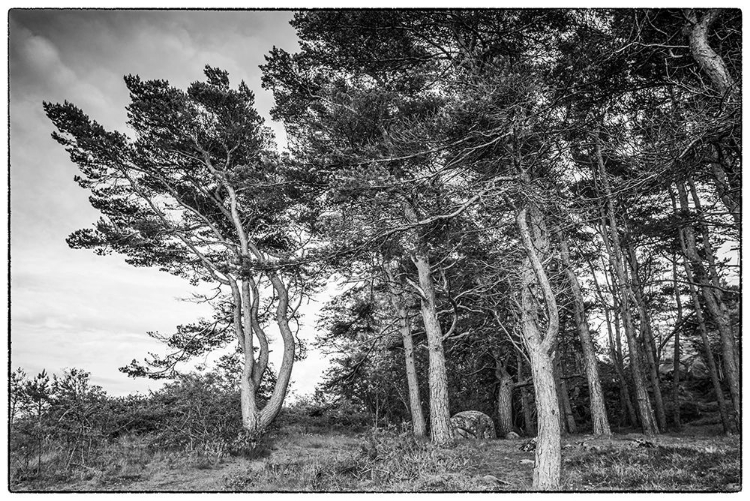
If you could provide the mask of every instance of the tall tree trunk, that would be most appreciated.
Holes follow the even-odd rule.
[[[574,317],[584,356],[584,363],[590,397],[591,416],[594,435],[611,435],[598,369],[598,362],[586,315],[583,297],[577,277],[571,265],[569,249],[565,237],[558,230],[558,239],[560,243],[561,259],[572,293],[574,305]]]
[[[425,253],[419,252],[414,257],[414,261],[417,267],[419,275],[419,284],[424,294],[421,300],[421,312],[427,336],[429,359],[429,365],[428,380],[430,392],[430,418],[431,440],[438,444],[444,444],[452,442],[453,438],[450,420],[447,373],[446,369],[441,327],[437,315],[434,285],[429,261]]]
[[[698,324],[698,328],[705,354],[707,366],[719,409],[721,419],[723,428],[725,434],[731,433],[731,427],[724,396],[724,392],[722,388],[709,339],[705,320],[700,302],[698,293],[693,283],[693,277],[686,257],[683,263],[688,281],[691,282],[689,286]],[[680,235],[684,247],[684,236]]]
[[[615,302],[611,313],[608,302],[605,299],[600,285],[596,276],[596,272],[590,260],[588,262],[591,271],[596,291],[603,308],[608,335],[610,351],[610,355],[612,359],[619,382],[620,400],[622,412],[622,416],[626,418],[629,425],[634,426],[638,425],[637,417],[632,403],[628,386],[628,381],[624,372],[622,346],[621,345],[621,334],[617,309],[617,305]],[[616,336],[613,336],[613,324]],[[614,319],[610,316],[614,313]],[[607,275],[604,274],[605,280]]]
[[[695,210],[699,223],[699,227],[702,237],[702,242],[710,280],[713,287],[712,291],[716,297],[718,305],[724,315],[729,319],[729,314],[723,298],[723,294],[721,290],[721,283],[716,263],[715,254],[711,243],[709,229],[703,211],[701,201],[694,184],[692,180],[688,180],[688,184],[693,201]],[[739,355],[739,351],[733,335],[730,338],[731,351],[734,353],[734,365],[738,368],[740,364]]]
[[[437,313],[435,287],[427,247],[418,230],[414,229],[410,232],[416,249],[412,257],[418,271],[419,281],[419,293],[421,301],[421,311],[427,337],[429,362],[428,379],[430,394],[430,422],[431,440],[439,445],[453,442],[453,435],[450,423],[450,411],[448,391],[448,383],[443,343],[443,336]],[[416,212],[408,201],[404,201],[403,206],[405,217],[410,224],[418,221]]]
[[[719,378],[718,373],[708,335],[705,319],[703,314],[703,310],[695,284],[695,279],[690,265],[684,229],[680,228],[678,231],[681,248],[683,256],[683,263],[698,324],[698,328],[704,350],[709,373],[719,409],[721,419],[723,428],[725,434],[729,434],[731,430],[730,422],[726,407],[723,390]],[[670,194],[672,201],[674,211],[678,214],[677,203],[673,193],[670,189]]]
[[[635,388],[638,413],[644,435],[650,436],[659,434],[653,418],[651,405],[646,387],[642,365],[640,358],[640,350],[636,338],[630,310],[628,285],[625,275],[622,250],[619,238],[619,232],[615,215],[611,191],[601,151],[601,146],[597,134],[596,141],[596,152],[599,175],[604,192],[611,237],[607,238],[607,230],[603,228],[602,234],[609,251],[618,282],[621,312],[623,320],[630,353],[630,365]],[[611,239],[611,246],[608,244]]]
[[[559,327],[559,321],[556,300],[546,273],[539,257],[539,253],[545,253],[549,249],[541,215],[533,205],[529,208],[522,208],[516,219],[526,255],[521,268],[521,318],[523,338],[529,355],[533,383],[535,390],[539,432],[538,432],[532,488],[538,490],[554,490],[559,488],[561,471],[561,445],[559,407],[554,376],[554,350]],[[537,294],[543,295],[547,319],[546,334],[541,333]],[[530,212],[532,231],[530,231],[526,214]]]
[[[495,358],[496,368],[494,373],[499,384],[497,405],[498,419],[499,426],[497,432],[498,438],[503,438],[513,431],[512,406],[512,398],[513,380],[506,367],[506,363],[498,354]]]
[[[396,282],[394,270],[389,268],[389,264],[387,262],[384,268],[389,281],[389,285],[391,302],[399,317],[399,325],[404,347],[404,357],[409,399],[409,408],[412,421],[413,434],[418,437],[422,437],[426,436],[426,425],[421,404],[421,400],[414,357],[414,348],[412,334],[411,325],[407,309],[399,298],[398,293],[395,286]]]
[[[660,384],[659,371],[659,359],[656,348],[656,344],[652,334],[651,323],[650,317],[648,313],[643,292],[643,286],[640,280],[639,267],[635,250],[631,245],[627,245],[630,257],[629,262],[632,270],[630,283],[633,285],[629,288],[633,291],[633,297],[636,304],[640,319],[639,330],[644,347],[649,376],[654,396],[654,409],[660,431],[666,431],[666,413]]]
[[[680,390],[680,369],[681,371],[680,359],[681,355],[680,350],[680,328],[675,330],[674,339],[673,366],[673,420],[676,430],[680,431],[682,427],[680,412],[680,400],[679,396]],[[677,325],[681,325],[683,320],[683,312],[677,272],[677,259],[675,254],[673,253],[672,267],[674,292],[677,311]]]
[[[426,425],[422,409],[419,387],[414,356],[414,348],[412,334],[407,310],[401,307],[398,312],[400,318],[402,339],[404,344],[404,355],[409,395],[409,403],[413,427],[413,432],[415,436],[420,437],[426,436]]]
[[[676,183],[680,208],[687,222],[683,228],[686,255],[690,261],[693,275],[700,285],[707,309],[718,328],[721,342],[726,377],[729,387],[735,414],[736,425],[740,430],[741,416],[741,404],[738,359],[730,320],[720,295],[711,282],[696,247],[696,241],[691,219],[691,214],[686,191],[682,182]]]

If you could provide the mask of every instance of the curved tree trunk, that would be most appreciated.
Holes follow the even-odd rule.
[[[693,57],[703,72],[708,75],[715,90],[722,94],[733,98],[737,96],[738,92],[737,86],[724,61],[713,49],[709,43],[709,31],[711,27],[721,14],[721,9],[708,9],[700,18],[694,9],[686,9],[685,13],[690,23],[687,29],[690,49]]]
[[[278,275],[269,273],[269,277],[277,296],[278,302],[275,314],[275,319],[283,341],[283,350],[282,361],[272,395],[261,411],[260,425],[263,430],[274,421],[281,409],[288,387],[291,376],[296,348],[294,335],[289,325],[289,303],[288,290]]]
[[[559,488],[561,472],[561,445],[560,412],[554,375],[554,350],[559,327],[559,320],[556,300],[546,273],[539,257],[540,252],[545,253],[549,248],[541,215],[533,205],[528,209],[523,207],[516,219],[526,255],[521,268],[521,318],[523,338],[529,354],[533,384],[535,389],[538,429],[532,488],[538,490],[554,490]],[[537,297],[540,293],[544,299],[547,327],[545,335],[541,331]],[[530,231],[526,214],[530,212],[532,230]]]
[[[691,53],[701,70],[709,77],[712,86],[730,105],[739,103],[740,89],[721,56],[713,50],[709,42],[709,33],[712,26],[721,15],[721,9],[707,9],[700,17],[695,9],[685,9],[685,16],[688,20],[688,24],[685,28]],[[716,160],[711,163],[712,173],[717,188],[717,192],[734,219],[737,230],[741,232],[742,191],[741,187],[740,176],[731,176],[738,181],[733,183],[728,174],[732,170],[726,168],[722,160],[721,148],[715,145]]]

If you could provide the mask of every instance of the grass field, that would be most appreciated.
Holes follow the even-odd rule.
[[[531,486],[534,453],[519,450],[525,439],[506,440],[462,441],[449,448],[439,448],[395,430],[328,430],[322,427],[292,427],[274,431],[250,456],[237,457],[207,450],[193,454],[150,450],[143,438],[122,437],[105,450],[95,464],[80,467],[67,476],[21,479],[11,486],[12,491],[84,491],[145,492],[183,491],[253,491],[257,492],[300,491],[527,491]],[[738,491],[741,483],[739,438],[720,436],[718,427],[687,427],[679,434],[664,434],[646,444],[640,434],[616,434],[610,439],[596,439],[583,434],[563,438],[563,468],[562,491]]]

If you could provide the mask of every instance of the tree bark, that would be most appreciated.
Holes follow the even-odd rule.
[[[526,255],[521,268],[521,316],[523,337],[529,356],[535,393],[539,429],[537,439],[532,488],[538,490],[554,490],[559,488],[561,471],[561,436],[559,415],[560,411],[554,376],[554,350],[559,327],[559,321],[556,300],[546,273],[539,257],[539,252],[546,253],[548,246],[543,220],[537,209],[532,205],[530,209],[524,208],[519,212],[516,219]],[[547,322],[546,334],[542,334],[535,290],[539,290],[544,299]],[[529,228],[526,218],[529,211],[533,232]]]
[[[441,327],[438,319],[434,281],[426,244],[417,229],[413,229],[410,233],[415,248],[412,259],[417,268],[419,279],[421,311],[427,337],[429,362],[428,381],[430,392],[430,424],[431,440],[437,444],[447,444],[453,442],[453,435],[450,423],[450,412],[447,375]],[[410,203],[404,199],[403,206],[405,216],[408,222],[413,224],[418,221],[417,215]]]
[[[524,417],[524,429],[527,436],[535,436],[537,433],[537,429],[532,410],[532,398],[526,385],[520,386],[521,396],[521,400]],[[517,374],[517,378],[519,383],[524,380],[523,360],[519,355],[517,366],[518,367]]]
[[[626,418],[629,425],[634,426],[638,426],[637,416],[633,407],[623,365],[623,356],[621,344],[621,334],[616,303],[613,307],[614,319],[611,316],[610,308],[608,303],[605,299],[597,278],[593,264],[589,261],[588,263],[591,270],[596,292],[600,300],[605,315],[605,319],[608,335],[610,354],[619,382],[620,400],[622,412],[622,416]],[[613,336],[613,325],[616,336]],[[617,421],[621,424],[621,419]]]
[[[513,380],[506,367],[506,363],[498,357],[495,358],[496,366],[495,375],[499,384],[497,405],[498,417],[498,425],[497,434],[498,438],[503,438],[513,431],[512,406],[512,398]]]
[[[680,329],[676,329],[674,336],[673,369],[673,420],[676,431],[680,431],[682,427],[680,412],[680,400],[679,396],[680,390],[680,359],[681,355],[680,350]],[[673,258],[672,265],[674,293],[677,311],[677,325],[681,325],[683,318],[683,313],[681,297],[679,289],[677,270],[677,261],[676,256],[673,252]]]
[[[724,433],[727,434],[731,433],[731,427],[723,391],[719,377],[708,335],[705,320],[697,291],[693,283],[693,277],[686,257],[683,263],[689,285],[698,324],[698,328],[704,350],[706,361],[720,414]],[[684,237],[681,232],[681,243],[684,248]]]
[[[574,317],[584,356],[584,363],[590,397],[591,416],[594,435],[603,435],[607,436],[611,434],[598,369],[598,362],[591,334],[588,327],[583,297],[577,277],[572,267],[568,245],[564,236],[558,230],[558,239],[560,243],[560,250],[561,260],[570,286],[574,304]]]
[[[643,291],[643,286],[640,280],[638,263],[635,250],[632,246],[628,245],[628,252],[630,256],[629,262],[632,270],[630,283],[633,285],[629,288],[633,291],[634,298],[640,318],[639,329],[644,347],[649,374],[654,397],[654,408],[658,424],[660,431],[666,431],[666,415],[663,397],[661,390],[659,374],[659,359],[652,333],[651,326],[651,322],[645,302]]]
[[[577,433],[577,426],[573,414],[568,391],[567,385],[563,377],[559,350],[556,350],[554,360],[554,371],[553,373],[556,385],[556,389],[560,406],[561,430],[566,433],[574,434]]]
[[[687,257],[690,261],[693,275],[701,286],[702,294],[709,313],[718,327],[721,343],[725,372],[735,413],[735,423],[740,430],[741,416],[741,405],[739,368],[737,363],[738,359],[730,320],[720,295],[711,282],[705,269],[701,258],[697,251],[694,229],[690,221],[691,215],[686,191],[684,185],[680,182],[676,183],[680,208],[687,222],[683,227],[683,232]]]
[[[622,250],[619,238],[619,232],[615,215],[611,191],[601,151],[600,139],[596,136],[596,154],[600,180],[604,192],[606,209],[609,221],[611,237],[607,238],[607,230],[603,228],[602,234],[608,249],[618,282],[621,312],[623,320],[630,353],[630,365],[635,388],[638,412],[643,433],[648,436],[658,435],[658,430],[655,425],[652,413],[652,409],[644,379],[643,370],[640,358],[640,350],[636,338],[630,310],[628,285],[625,275]],[[607,244],[611,241],[611,246]]]
[[[709,43],[709,31],[711,27],[721,14],[721,9],[708,9],[700,18],[694,9],[686,9],[685,13],[690,23],[687,27],[689,46],[693,57],[703,72],[708,75],[714,88],[723,96],[736,99],[738,92],[737,86],[724,61],[713,49]]]
[[[390,285],[390,295],[392,304],[399,316],[399,322],[400,330],[404,346],[404,357],[409,398],[409,406],[412,422],[413,434],[418,437],[422,437],[426,436],[426,425],[421,404],[421,400],[414,357],[414,350],[411,326],[407,309],[400,300],[395,289],[395,277],[394,270],[388,268],[389,264],[386,264],[385,269]]]

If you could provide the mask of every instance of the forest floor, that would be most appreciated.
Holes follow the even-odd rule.
[[[197,456],[182,453],[146,452],[144,443],[131,437],[123,440],[111,451],[112,457],[108,468],[92,468],[70,478],[13,485],[12,491],[180,492],[375,491],[528,491],[531,487],[534,452],[524,452],[519,449],[527,439],[461,441],[452,447],[440,448],[393,430],[355,432],[351,430],[295,427],[277,431],[255,450],[253,457]],[[679,433],[668,433],[649,440],[637,433],[614,434],[611,439],[595,439],[588,435],[571,435],[563,438],[562,491],[738,491],[741,487],[740,440],[738,436],[723,437],[718,426],[687,426]]]

